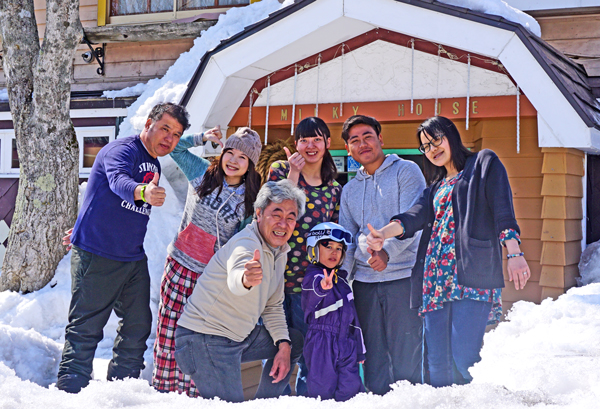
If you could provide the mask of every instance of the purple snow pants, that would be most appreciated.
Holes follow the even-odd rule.
[[[345,401],[365,390],[359,373],[357,342],[353,336],[341,337],[327,328],[309,328],[305,337],[304,356],[309,371],[307,379],[307,391],[309,397],[320,397],[324,400],[333,398],[337,401]]]

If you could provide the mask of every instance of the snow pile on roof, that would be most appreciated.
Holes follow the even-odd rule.
[[[0,89],[0,101],[8,101],[8,91],[5,87],[4,89]]]
[[[537,21],[529,15],[509,5],[505,1],[499,0],[437,0],[441,3],[462,7],[475,11],[482,12],[488,14],[500,16],[510,21],[520,24],[532,33],[541,38],[541,29]]]
[[[142,94],[147,87],[149,83],[139,83],[134,86],[129,87],[119,90],[114,90],[104,91],[102,95],[103,97],[108,98],[127,97],[138,96]]]
[[[219,17],[217,24],[204,31],[201,36],[194,41],[194,46],[187,52],[182,54],[162,78],[150,80],[137,101],[128,108],[128,115],[119,130],[119,137],[127,136],[138,133],[143,127],[151,108],[155,105],[162,102],[169,102],[178,103],[186,91],[187,85],[205,53],[216,47],[222,41],[242,31],[246,27],[266,18],[274,11],[292,4],[292,0],[286,0],[282,5],[276,0],[264,0],[245,7],[232,8]],[[110,98],[124,96],[118,91],[111,91]],[[122,91],[126,93],[131,92],[129,87]]]

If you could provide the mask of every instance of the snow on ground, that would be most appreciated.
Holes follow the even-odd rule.
[[[437,0],[441,3],[462,7],[475,11],[482,12],[487,14],[496,15],[503,17],[510,21],[520,24],[531,32],[541,38],[541,29],[537,21],[529,15],[511,6],[504,1],[500,0]]]
[[[482,360],[471,369],[475,380],[469,385],[435,389],[426,385],[411,385],[405,382],[396,383],[393,391],[382,397],[362,393],[344,404],[295,397],[245,402],[243,407],[269,409],[319,407],[374,408],[526,408],[596,408],[600,396],[600,283],[572,289],[556,301],[546,300],[539,305],[526,302],[516,303],[507,320],[485,336]],[[104,339],[96,355],[95,368],[103,368],[94,381],[78,395],[70,395],[55,389],[56,371],[62,345],[69,299],[69,254],[58,267],[54,285],[33,294],[23,295],[7,292],[0,293],[0,396],[0,408],[33,408],[56,405],[62,408],[80,408],[83,404],[87,409],[124,407],[163,408],[170,405],[180,408],[227,408],[230,404],[216,400],[190,399],[183,395],[156,393],[145,379],[110,382],[103,380],[115,331],[115,321],[106,330]],[[146,248],[148,252],[164,253],[162,223],[157,219],[164,214],[153,212]],[[156,263],[150,260],[153,281],[159,276]],[[151,362],[151,348],[145,358]],[[169,205],[168,214],[177,208]]]

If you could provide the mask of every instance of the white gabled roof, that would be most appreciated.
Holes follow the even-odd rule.
[[[257,79],[319,52],[377,28],[388,30],[499,60],[537,110],[540,124],[540,147],[569,147],[592,151],[600,151],[600,142],[596,136],[600,116],[598,107],[588,110],[560,79],[552,65],[539,55],[539,39],[532,40],[522,27],[495,16],[488,16],[431,1],[369,0],[368,5],[362,0],[303,0],[274,14],[268,19],[253,26],[206,54],[182,102],[188,107],[192,118],[192,130],[196,131],[217,125],[227,125]]]

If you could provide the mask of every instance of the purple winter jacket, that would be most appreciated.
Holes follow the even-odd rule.
[[[354,303],[354,298],[352,290],[348,282],[348,273],[341,269],[337,271],[338,280],[333,282],[333,289],[323,290],[320,284],[324,276],[323,271],[325,267],[320,264],[311,264],[306,268],[304,279],[302,283],[302,306],[305,321],[308,325],[307,331],[327,328],[328,331],[338,333],[341,341],[348,337],[356,339],[358,355],[357,362],[364,361],[366,351],[363,338]],[[329,274],[331,270],[327,269]]]

